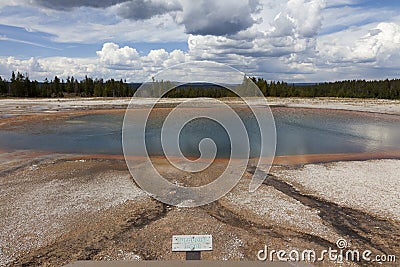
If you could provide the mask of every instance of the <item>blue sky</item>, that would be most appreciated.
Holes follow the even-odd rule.
[[[261,76],[270,80],[283,80],[291,82],[307,82],[352,79],[375,79],[398,78],[400,66],[400,1],[325,0],[252,0],[244,1],[220,0],[216,1],[204,0],[195,1],[185,0],[84,0],[80,1],[58,0],[14,0],[0,2],[0,77],[9,78],[12,71],[28,72],[31,78],[41,80],[47,77],[51,79],[56,75],[63,78],[70,76],[80,78],[86,75],[102,78],[122,78],[132,81],[142,81],[156,72],[175,64],[195,60],[211,60],[230,65],[250,75]]]

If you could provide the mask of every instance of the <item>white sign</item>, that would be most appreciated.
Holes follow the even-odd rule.
[[[212,249],[212,236],[210,235],[174,235],[172,238],[172,251],[178,252],[179,251],[211,251]]]

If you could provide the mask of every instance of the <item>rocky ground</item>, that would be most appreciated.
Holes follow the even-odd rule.
[[[144,194],[135,184],[122,160],[98,160],[78,159],[74,156],[32,163],[2,172],[0,186],[1,190],[0,201],[0,244],[1,248],[0,265],[29,265],[57,266],[77,260],[159,260],[184,259],[184,253],[171,253],[171,237],[175,234],[213,234],[214,251],[203,253],[203,259],[222,260],[257,260],[257,252],[266,245],[271,249],[298,250],[312,249],[321,251],[330,247],[335,248],[337,239],[345,239],[353,249],[370,249],[376,255],[386,254],[399,255],[400,251],[399,189],[398,176],[400,164],[398,160],[386,160],[358,162],[335,163],[306,165],[300,168],[281,166],[273,167],[271,175],[257,191],[249,193],[247,189],[252,171],[250,167],[236,188],[220,200],[208,205],[192,209],[172,207],[159,202]],[[357,169],[361,172],[371,166],[380,166],[376,172],[359,180],[365,189],[354,192],[348,188],[336,199],[335,189],[344,184],[329,183],[329,177],[338,172],[340,179],[350,181]],[[214,173],[226,164],[218,161],[210,172]],[[328,259],[316,265],[332,266]],[[382,167],[389,171],[384,175],[378,175]],[[180,177],[179,182],[185,184],[188,177]],[[391,186],[376,186],[387,181]],[[339,172],[350,167],[353,172]],[[161,169],[166,174],[171,175],[171,170]],[[196,180],[202,180],[201,176],[195,176]],[[311,177],[309,182],[303,177]]]

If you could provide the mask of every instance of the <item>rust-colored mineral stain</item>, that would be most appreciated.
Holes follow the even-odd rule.
[[[275,156],[274,161],[274,165],[298,165],[314,163],[323,163],[341,161],[360,161],[378,159],[400,159],[400,150],[395,150],[393,151],[367,152],[368,153],[351,153],[329,154],[313,154],[299,155],[279,156]]]
[[[379,159],[400,159],[400,150],[395,150],[393,151],[382,151],[378,152],[358,153],[325,154],[313,154],[297,155],[279,156],[275,156],[273,163],[273,165],[280,165],[293,166],[305,164],[318,163],[324,163],[342,161],[359,161]],[[121,155],[99,154],[90,154],[86,155],[79,155],[67,158],[67,160],[96,159],[108,159],[123,160],[125,156]],[[131,160],[144,161],[146,157],[136,156],[129,156],[125,159]],[[167,159],[163,156],[151,156],[151,160],[163,161]],[[213,161],[218,162],[225,162],[229,160],[228,158],[218,158]],[[196,160],[196,158],[188,157],[189,160]],[[251,160],[257,160],[256,158]]]

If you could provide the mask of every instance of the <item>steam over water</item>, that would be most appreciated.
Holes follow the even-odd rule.
[[[396,116],[357,112],[276,107],[271,109],[274,115],[277,129],[277,155],[325,154],[342,153],[371,152],[400,149],[400,118]],[[64,121],[52,122],[27,125],[10,130],[0,130],[0,149],[29,149],[71,153],[93,153],[122,154],[121,132],[123,113],[110,113],[108,114],[96,114],[76,116]],[[231,148],[228,134],[222,126],[210,119],[200,118],[187,123],[181,132],[179,142],[180,148],[185,156],[194,157],[199,157],[198,143],[205,138],[212,138],[218,147],[217,158],[229,157]],[[147,149],[151,155],[163,155],[160,134],[163,121],[168,112],[158,108],[151,115],[147,125],[146,138]],[[261,139],[258,126],[253,114],[248,110],[239,108],[238,113],[245,125],[250,139],[251,156],[258,156]]]

